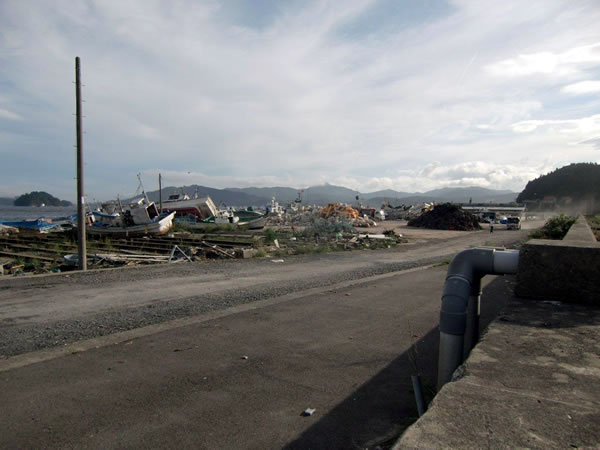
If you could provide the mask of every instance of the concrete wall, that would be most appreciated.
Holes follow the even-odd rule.
[[[534,239],[527,242],[520,251],[519,269],[517,277],[516,293],[520,298],[552,299],[575,303],[582,303],[600,305],[600,244],[596,241],[593,233],[584,217],[580,216],[562,241]]]

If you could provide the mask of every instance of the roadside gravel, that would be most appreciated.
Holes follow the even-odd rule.
[[[325,287],[339,283],[446,261],[460,249],[479,244],[490,237],[477,233],[464,237],[386,250],[348,252],[326,255],[307,255],[286,257],[286,263],[295,264],[303,269],[318,261],[320,267],[329,265],[339,270],[321,270],[306,277],[284,279],[275,283],[269,281],[241,288],[224,289],[213,293],[130,307],[115,307],[109,311],[87,314],[67,320],[46,321],[37,323],[14,324],[9,320],[0,318],[0,359],[45,348],[60,346],[78,341],[217,310],[318,287]],[[167,284],[170,277],[195,276],[203,274],[219,274],[233,278],[246,274],[256,274],[265,271],[265,260],[217,261],[202,263],[149,266],[38,277],[3,280],[0,284],[0,293],[26,297],[28,292],[61,287],[64,295],[69,295],[70,286],[84,286],[99,289],[109,284],[141,282],[163,278]],[[505,233],[494,237],[494,245],[517,246],[525,237],[526,233]],[[347,271],[342,264],[356,259],[366,261],[357,268],[349,265]]]

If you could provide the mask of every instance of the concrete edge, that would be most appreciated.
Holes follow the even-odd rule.
[[[578,241],[587,241],[593,243],[597,243],[595,236],[588,223],[586,218],[582,215],[579,215],[576,221],[570,228],[566,235],[563,239],[563,242]]]

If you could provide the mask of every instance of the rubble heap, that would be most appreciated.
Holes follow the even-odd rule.
[[[356,227],[368,227],[378,225],[375,221],[366,215],[361,216],[358,210],[346,204],[334,203],[330,203],[320,211],[320,216],[329,220],[348,220]]]
[[[429,211],[416,218],[412,219],[408,222],[408,226],[418,227],[431,229],[468,231],[481,229],[476,217],[469,213],[464,211],[457,205],[449,203],[445,203],[437,205]]]
[[[337,203],[330,203],[321,211],[320,215],[322,218],[339,217],[344,217],[350,219],[356,219],[360,217],[360,215],[358,211],[350,206]]]

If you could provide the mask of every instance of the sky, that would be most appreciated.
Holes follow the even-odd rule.
[[[147,191],[158,189],[158,173],[162,174],[164,187],[197,184],[214,187],[287,186],[299,188],[328,182],[365,192],[383,189],[418,192],[444,187],[476,186],[521,191],[530,179],[573,162],[600,162],[600,0],[567,0],[361,0],[329,1],[313,0],[86,0],[0,0],[0,196],[13,196],[39,189],[73,202],[76,196],[75,109],[75,56],[82,58],[85,194],[90,199],[104,200],[135,193],[139,172]]]

